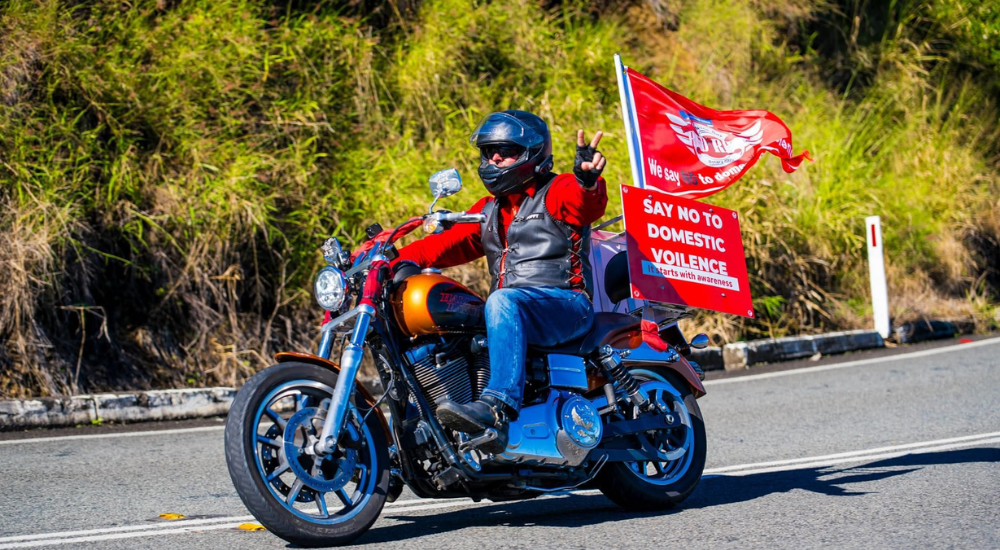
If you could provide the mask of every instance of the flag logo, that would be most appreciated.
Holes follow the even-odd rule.
[[[698,157],[700,162],[709,167],[718,168],[727,166],[743,159],[749,151],[762,142],[763,132],[760,121],[755,122],[750,128],[736,133],[723,132],[715,128],[709,120],[693,116],[682,110],[679,117],[667,111],[663,111],[671,122],[670,127],[675,133],[679,141]]]

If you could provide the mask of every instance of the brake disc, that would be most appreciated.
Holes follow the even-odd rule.
[[[277,449],[266,445],[262,445],[261,454],[261,462],[266,474],[270,477],[271,474],[280,467],[282,460],[282,450]],[[281,493],[286,495],[291,488],[278,476],[274,476],[270,483]],[[273,440],[279,439],[282,434],[281,428],[276,424],[272,424],[265,434],[266,438]]]
[[[284,449],[290,469],[308,487],[322,493],[339,490],[350,481],[358,462],[358,453],[356,449],[340,446],[328,456],[311,454],[306,452],[318,440],[326,414],[326,408],[307,407],[296,412],[287,422],[284,432]],[[359,438],[353,425],[348,422],[346,429],[354,440]]]

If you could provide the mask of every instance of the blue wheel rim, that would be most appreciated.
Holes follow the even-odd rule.
[[[368,427],[360,423],[361,416],[353,405],[348,412],[344,434],[356,442],[357,449],[342,447],[329,459],[318,460],[304,451],[309,445],[308,432],[321,426],[333,387],[311,380],[293,380],[275,387],[260,403],[254,417],[253,455],[257,472],[273,499],[287,511],[300,518],[316,524],[331,525],[341,523],[352,518],[365,508],[375,493],[379,471],[376,444]],[[319,412],[308,426],[302,419],[311,415],[301,415],[290,427],[289,422],[297,411],[311,407]],[[302,452],[296,457],[290,457],[287,450],[298,446]],[[330,490],[345,478],[349,480],[340,489]],[[293,445],[286,442],[287,435],[293,436]],[[291,464],[293,460],[298,461],[294,469]],[[341,466],[351,469],[345,473]]]
[[[666,405],[679,416],[683,427],[683,434],[675,433],[678,429],[670,430],[672,437],[653,443],[657,449],[671,455],[679,455],[674,460],[660,461],[632,462],[626,463],[630,471],[645,482],[656,485],[668,486],[675,483],[688,473],[694,457],[694,433],[689,411],[680,392],[667,379],[655,372],[644,369],[631,369],[631,374],[641,383],[651,381],[655,384],[645,384],[644,391],[650,392],[647,396]]]

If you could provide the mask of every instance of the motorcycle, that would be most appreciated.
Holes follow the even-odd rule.
[[[288,542],[307,547],[347,544],[363,534],[376,522],[386,501],[394,501],[406,486],[420,498],[464,498],[512,501],[586,486],[599,488],[609,499],[629,510],[663,510],[687,499],[701,478],[706,458],[706,432],[697,399],[704,395],[703,372],[684,355],[708,344],[704,334],[687,343],[673,319],[660,323],[659,334],[670,346],[658,352],[643,342],[639,317],[622,313],[596,312],[594,326],[586,335],[552,348],[529,348],[524,398],[519,417],[509,425],[509,443],[502,454],[483,453],[479,446],[498,437],[494,429],[471,435],[447,430],[435,416],[438,399],[447,398],[463,404],[479,398],[489,379],[490,367],[482,297],[437,270],[407,266],[394,272],[389,263],[397,254],[393,242],[420,227],[432,233],[459,223],[481,223],[484,215],[433,210],[438,200],[461,190],[459,173],[452,168],[430,177],[434,199],[428,212],[384,232],[377,224],[368,230],[369,241],[353,254],[343,251],[335,237],[322,246],[327,263],[313,283],[318,304],[327,311],[316,355],[289,351],[276,354],[277,363],[252,376],[235,397],[225,428],[225,453],[230,476],[244,504],[263,526]],[[629,297],[625,256],[607,263],[604,290],[614,303]],[[366,346],[370,351],[384,391],[378,398],[356,381]],[[342,341],[339,364],[330,359],[337,340]]]

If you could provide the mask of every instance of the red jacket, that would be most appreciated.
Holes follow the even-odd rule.
[[[478,224],[459,224],[439,234],[430,235],[401,249],[399,259],[412,261],[423,267],[444,268],[463,264],[477,259],[485,255]],[[606,181],[600,177],[594,190],[586,191],[579,184],[572,173],[557,175],[549,184],[550,188],[546,198],[546,207],[553,217],[572,226],[582,227],[592,224],[604,215],[607,202]],[[501,240],[505,241],[506,231],[526,195],[534,196],[536,188],[533,184],[522,193],[496,198],[488,196],[477,201],[467,212],[474,213],[481,212],[488,201],[496,200],[499,208],[501,231]]]

